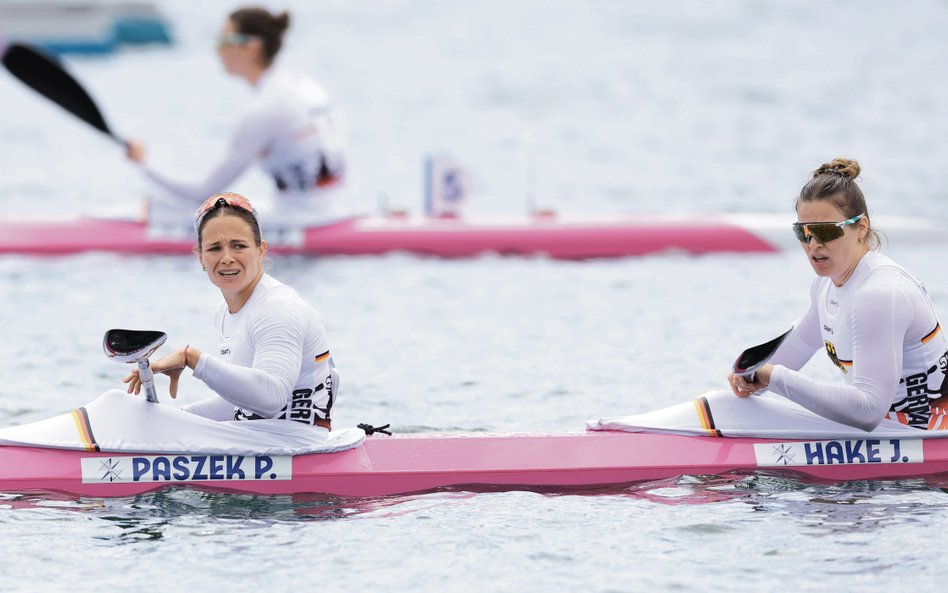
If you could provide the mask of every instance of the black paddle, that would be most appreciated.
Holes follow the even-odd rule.
[[[792,327],[783,334],[765,343],[750,348],[742,352],[733,365],[732,370],[735,374],[739,375],[752,384],[756,381],[756,371],[769,361],[781,344],[791,332],[793,328]]]
[[[125,148],[127,143],[112,131],[93,100],[83,87],[55,60],[34,47],[20,43],[12,43],[7,48],[2,57],[3,64],[10,73],[32,89],[107,135]]]
[[[156,350],[166,342],[167,336],[164,332],[148,330],[109,329],[103,339],[103,350],[108,357],[119,362],[137,364],[142,385],[147,402],[158,403],[153,374],[148,359]]]

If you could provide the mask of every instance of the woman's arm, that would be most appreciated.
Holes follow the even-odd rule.
[[[769,389],[826,418],[868,431],[873,429],[882,421],[889,409],[899,384],[905,335],[915,318],[911,300],[894,281],[884,280],[864,284],[853,298],[850,315],[853,349],[852,383],[847,385],[814,380],[783,366],[775,366],[771,375]]]
[[[229,363],[202,352],[193,375],[203,381],[224,399],[234,405],[254,412],[268,418],[276,415],[287,405],[291,392],[299,377],[306,324],[299,307],[283,300],[271,300],[265,304],[265,310],[250,322],[249,331],[254,350],[253,367],[246,367]]]
[[[814,281],[811,290],[811,303],[806,313],[794,324],[790,333],[780,345],[766,365],[755,372],[755,380],[752,384],[742,377],[732,372],[728,374],[727,379],[733,393],[739,397],[746,398],[767,388],[772,370],[774,365],[780,365],[795,370],[801,369],[812,357],[822,344],[817,306],[818,281]]]
[[[267,125],[267,118],[256,114],[250,114],[242,121],[229,146],[227,154],[202,180],[189,182],[176,179],[157,170],[145,162],[144,148],[135,143],[137,160],[146,177],[165,190],[177,196],[193,200],[198,202],[225,189],[255,161],[270,142],[271,126]]]
[[[780,365],[795,370],[801,369],[823,345],[817,305],[817,296],[819,289],[819,281],[817,280],[811,285],[811,301],[808,309],[802,317],[795,323],[791,332],[770,359],[769,364]]]

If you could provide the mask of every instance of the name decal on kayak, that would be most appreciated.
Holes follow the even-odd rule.
[[[292,456],[242,456],[222,455],[180,455],[85,457],[80,459],[83,483],[144,483],[216,481],[260,481],[292,479]]]
[[[853,439],[851,440],[833,440],[801,442],[767,443],[754,443],[754,449],[758,467],[826,466],[835,465],[886,464],[919,463],[924,461],[922,439]]]

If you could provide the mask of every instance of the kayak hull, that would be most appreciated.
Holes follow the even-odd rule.
[[[692,254],[723,253],[770,253],[799,247],[789,228],[793,216],[779,214],[655,215],[584,218],[557,215],[498,218],[460,218],[356,217],[302,230],[265,232],[273,253],[318,256],[343,255],[372,255],[401,252],[449,258],[471,257],[491,253],[505,255],[540,255],[557,259],[578,260],[646,255],[667,252]],[[190,226],[178,229],[154,229],[142,222],[122,219],[84,218],[69,220],[0,220],[0,254],[65,255],[93,251],[117,252],[127,254],[192,255],[194,240]],[[902,245],[939,245],[948,243],[948,229],[938,221],[881,216],[873,221],[892,242]]]
[[[717,252],[771,252],[779,249],[766,240],[731,222],[680,218],[630,218],[578,221],[536,218],[509,220],[354,218],[319,227],[284,233],[265,233],[273,253],[309,255],[376,255],[393,252],[401,252],[449,258],[472,257],[488,253],[507,255],[542,255],[554,258],[575,260],[643,255],[657,252],[676,251],[695,254]],[[85,218],[58,222],[0,221],[0,254],[65,255],[93,251],[116,252],[130,254],[186,255],[193,253],[194,239],[186,229],[165,234],[138,221]]]
[[[135,495],[171,486],[189,486],[206,490],[269,495],[308,493],[347,496],[381,496],[449,489],[472,490],[587,490],[690,475],[710,475],[764,471],[823,481],[836,481],[930,477],[948,473],[948,439],[855,439],[806,442],[601,431],[578,433],[506,435],[439,435],[371,436],[359,447],[341,452],[312,454],[280,458],[257,456],[105,453],[17,446],[0,446],[0,492],[57,492],[77,496],[113,497]],[[787,453],[791,444],[809,452],[795,459]]]

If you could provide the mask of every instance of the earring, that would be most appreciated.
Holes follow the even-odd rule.
[[[206,266],[203,266],[202,264],[202,271],[205,271],[206,273]]]

